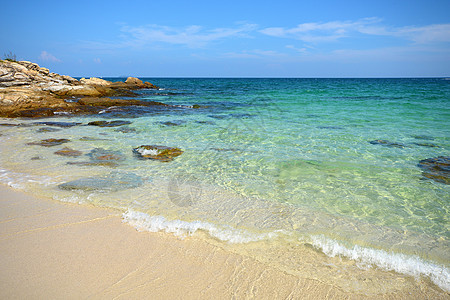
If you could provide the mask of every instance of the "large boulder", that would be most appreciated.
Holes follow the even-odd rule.
[[[82,78],[80,80],[81,83],[87,85],[94,85],[103,86],[107,86],[111,85],[111,82],[106,80],[94,77],[92,77],[88,79]]]
[[[141,86],[144,85],[143,81],[137,78],[133,77],[128,77],[125,82],[126,84],[133,85]]]

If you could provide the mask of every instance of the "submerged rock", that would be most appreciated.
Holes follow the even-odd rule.
[[[90,161],[72,162],[66,163],[70,165],[87,166],[95,166],[114,167],[118,166],[118,162],[125,160],[125,156],[121,152],[112,150],[108,150],[101,148],[95,148],[85,155],[90,156]]]
[[[56,139],[52,138],[50,139],[46,139],[36,142],[31,142],[26,144],[29,145],[38,145],[46,147],[50,147],[60,145],[64,143],[70,142],[70,140],[66,139]]]
[[[374,140],[369,142],[370,144],[386,146],[387,147],[400,148],[404,148],[405,146],[405,145],[398,143],[392,142],[385,140]]]
[[[434,144],[430,143],[412,143],[418,146],[432,148],[440,148],[440,147]]]
[[[176,157],[182,154],[183,152],[181,149],[164,146],[154,145],[142,145],[132,150],[139,158],[146,159],[158,160],[164,162],[170,162]]]
[[[326,129],[339,130],[344,129],[344,127],[338,126],[317,126],[317,128],[322,129]]]
[[[133,173],[128,173],[112,172],[109,174],[104,176],[83,178],[64,183],[58,186],[60,189],[67,190],[97,191],[110,192],[139,187],[144,183],[141,177]]]
[[[128,125],[132,123],[131,121],[120,120],[110,121],[98,120],[100,121],[93,121],[88,123],[88,125],[92,126],[107,127],[115,127],[119,126]]]
[[[421,175],[434,181],[446,184],[450,184],[450,157],[440,156],[438,157],[425,159],[420,161],[418,165],[423,171]]]
[[[170,121],[162,122],[164,121],[158,122],[156,123],[158,124],[171,127],[172,126],[178,126],[182,125],[186,123],[186,121],[182,120],[172,120],[174,121]]]
[[[66,128],[76,126],[81,124],[82,123],[74,122],[60,122],[52,121],[49,121],[45,122],[35,122],[34,124],[44,125],[57,127]]]
[[[215,125],[215,123],[211,121],[195,121],[196,123],[201,124]]]
[[[113,167],[117,167],[118,165],[119,164],[113,161],[102,161],[96,162],[86,161],[82,161],[80,162],[67,162],[68,165],[87,166],[92,167],[92,166]]]
[[[48,127],[42,127],[44,128],[40,128],[36,131],[40,133],[45,132],[55,132],[60,131],[62,130],[58,128]]]
[[[426,135],[413,135],[413,138],[421,140],[434,140],[434,137]]]
[[[114,161],[121,161],[125,160],[125,157],[121,152],[112,150],[108,150],[101,148],[96,148],[92,150],[91,151],[91,152],[87,154],[93,162]]]
[[[78,140],[83,141],[95,141],[106,140],[110,140],[108,139],[93,137],[88,137],[84,136],[86,137],[82,137]]]
[[[67,147],[64,148],[55,152],[54,153],[54,154],[63,156],[76,157],[81,156],[82,154],[82,152],[77,150],[72,149]]]
[[[127,133],[134,133],[138,131],[134,128],[128,127],[129,126],[124,126],[115,130],[116,132]]]

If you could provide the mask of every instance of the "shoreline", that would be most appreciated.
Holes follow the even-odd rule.
[[[67,299],[92,298],[96,299],[127,298],[176,298],[193,299],[230,298],[234,297],[270,299],[281,298],[359,298],[363,295],[348,294],[335,287],[315,280],[298,278],[267,266],[252,259],[232,253],[193,237],[181,239],[166,233],[139,232],[130,226],[123,223],[119,213],[113,210],[74,204],[69,204],[43,199],[38,199],[0,184],[1,231],[0,246],[2,257],[0,261],[0,298],[7,299],[56,299],[63,298]]]
[[[164,232],[139,232],[128,224],[124,224],[118,211],[85,205],[58,202],[50,199],[39,199],[0,184],[0,251],[3,255],[0,259],[0,298],[9,299],[76,299],[83,298],[96,299],[178,298],[189,299],[234,298],[283,299],[365,299],[414,297],[418,299],[437,299],[448,294],[417,283],[418,287],[413,293],[403,290],[388,294],[370,295],[346,292],[336,286],[320,280],[304,278],[286,273],[249,257],[234,253],[195,237],[180,238]]]

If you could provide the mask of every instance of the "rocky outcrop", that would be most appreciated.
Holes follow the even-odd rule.
[[[59,75],[39,66],[35,63],[24,61],[6,61],[0,61],[0,117],[48,117],[59,113],[86,114],[96,113],[101,109],[112,106],[151,105],[165,105],[161,103],[132,100],[117,99],[113,101],[108,97],[112,96],[116,97],[137,95],[132,90],[143,89],[158,89],[154,85],[148,82],[143,82],[136,78],[130,77],[124,82],[112,82],[98,78],[83,79],[78,80],[66,75]],[[89,97],[83,101],[77,101],[84,97]],[[102,98],[102,100],[91,100],[95,99]]]

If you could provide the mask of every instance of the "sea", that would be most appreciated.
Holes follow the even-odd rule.
[[[445,291],[450,292],[450,252],[449,233],[450,189],[447,166],[447,181],[429,177],[419,163],[426,159],[450,156],[450,80],[443,78],[369,78],[365,79],[287,78],[140,78],[156,85],[160,89],[139,91],[131,99],[162,102],[170,106],[128,107],[112,107],[90,116],[76,116],[63,113],[45,119],[0,119],[0,182],[21,190],[59,201],[94,205],[118,210],[126,223],[143,231],[161,231],[184,238],[197,237],[231,250],[251,257],[291,274],[302,274],[319,280],[325,276],[334,280],[336,285],[356,290],[385,289],[385,283],[365,282],[365,272],[376,272],[404,280],[425,280]],[[133,149],[143,145],[154,145],[179,148],[184,153],[168,161],[141,158]],[[119,121],[96,126],[88,124],[95,121]],[[126,78],[103,78],[123,82]],[[53,144],[48,139],[65,139]],[[314,257],[313,261],[306,261],[304,257]]]

